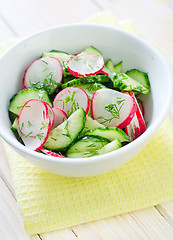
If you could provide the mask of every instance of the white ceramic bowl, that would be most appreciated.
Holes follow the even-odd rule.
[[[81,177],[95,175],[104,173],[114,169],[129,161],[144,148],[161,124],[168,112],[171,101],[171,76],[167,65],[158,51],[142,39],[135,35],[113,27],[93,24],[75,24],[71,25],[61,26],[43,31],[24,39],[8,50],[0,59],[0,135],[18,152],[24,156],[24,158],[37,166],[49,172],[66,176]],[[148,129],[143,135],[131,143],[115,151],[103,155],[80,159],[58,158],[47,156],[37,152],[31,151],[17,141],[10,129],[10,123],[8,113],[9,100],[14,94],[22,88],[22,79],[25,69],[32,61],[41,56],[42,52],[54,49],[65,51],[71,53],[76,53],[81,51],[89,45],[93,45],[101,51],[106,59],[111,58],[115,63],[123,59],[124,71],[132,68],[136,68],[146,72],[148,72],[151,84],[151,93],[143,97],[145,112],[145,117],[148,122]]]

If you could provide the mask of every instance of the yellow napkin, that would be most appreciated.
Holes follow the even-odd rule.
[[[4,146],[9,160],[16,193],[20,211],[23,218],[25,228],[28,233],[32,234],[51,231],[69,227],[74,225],[123,213],[151,206],[173,198],[173,127],[168,117],[145,149],[133,159],[121,167],[115,170],[105,174],[93,177],[83,178],[76,178],[64,177],[48,173],[34,166],[28,162],[20,155],[12,150],[10,146],[4,143]],[[119,25],[109,12],[96,17],[95,21],[103,23],[105,18],[107,24]]]

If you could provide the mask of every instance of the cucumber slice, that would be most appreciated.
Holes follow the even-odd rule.
[[[80,132],[81,132],[85,125],[86,114],[83,108],[81,108],[76,111],[65,121],[63,123],[52,130],[51,130],[48,138],[45,144],[44,145],[45,148],[51,150],[63,150],[69,146],[78,136]]]
[[[130,77],[127,74],[123,73],[116,73],[116,74],[113,79],[112,78],[114,88],[119,90],[122,91],[131,91],[129,92],[133,91],[137,93],[141,93],[146,94],[149,92],[149,89],[143,86],[141,83]]]
[[[53,50],[49,52],[44,52],[42,53],[42,57],[53,57],[58,59],[61,63],[63,67],[63,77],[69,77],[69,75],[71,79],[72,74],[68,71],[67,66],[67,61],[72,58],[73,58],[73,55],[69,54],[65,52],[56,50]],[[73,77],[74,79],[74,76]]]
[[[113,74],[114,70],[114,65],[111,59],[108,59],[108,60],[105,65],[105,67],[111,71]]]
[[[114,127],[98,127],[94,129],[89,131],[85,132],[85,136],[86,135],[98,136],[103,137],[111,141],[116,140],[114,139],[118,139],[122,142],[130,142],[130,139],[125,132],[121,129]]]
[[[11,127],[11,129],[17,139],[20,143],[24,144],[22,140],[22,139],[18,133],[18,128],[19,124],[17,118],[18,117],[16,117]]]
[[[82,136],[67,150],[66,155],[68,158],[68,155],[72,153],[85,152],[97,150],[103,147],[110,142],[110,141],[104,138],[96,136]]]
[[[115,65],[114,66],[114,71],[115,73],[119,73],[122,72],[123,64],[123,62],[121,61]]]
[[[105,86],[99,83],[92,83],[88,84],[84,84],[78,85],[78,87],[84,90],[87,94],[90,100],[91,100],[94,93],[96,91],[103,88],[107,88]]]
[[[83,158],[92,157],[92,156],[104,154],[118,149],[122,147],[122,145],[119,139],[117,139],[107,144],[103,147],[101,149],[90,151],[83,152],[73,153],[68,154],[68,157],[71,158]]]
[[[62,64],[64,69],[67,65],[67,61],[73,57],[73,55],[71,55],[65,52],[56,50],[53,50],[49,52],[43,52],[42,57],[52,57],[57,58]]]
[[[33,89],[26,89],[19,91],[12,99],[9,106],[8,110],[13,113],[17,115],[19,115],[21,110],[23,106],[28,100],[32,99],[36,99],[41,100],[48,103],[51,107],[52,105],[52,104],[48,96],[47,92],[43,90]]]
[[[128,71],[127,70],[126,74],[137,81],[138,82],[145,87],[145,88],[150,89],[150,83],[148,75],[146,72],[143,72],[139,70],[135,69],[132,69]]]
[[[110,59],[106,62],[105,67],[111,71],[113,73],[122,72],[122,61],[121,61],[115,65],[114,65],[112,60]]]
[[[101,53],[97,48],[96,48],[91,45],[92,46],[87,47],[85,50],[80,53],[81,54],[96,54],[102,57],[103,57],[102,51]]]
[[[81,133],[81,135],[90,130],[92,130],[99,127],[104,128],[105,126],[101,124],[96,120],[93,119],[87,115],[86,118],[85,126]]]
[[[95,75],[91,76],[85,77],[80,77],[76,79],[74,79],[62,85],[62,88],[64,88],[72,86],[78,86],[82,84],[95,83],[109,83],[111,80],[109,76],[105,75]]]

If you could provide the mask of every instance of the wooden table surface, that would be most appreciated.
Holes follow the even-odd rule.
[[[43,29],[61,24],[73,23],[83,21],[88,18],[93,16],[101,11],[109,10],[116,16],[118,20],[125,20],[130,19],[134,22],[137,32],[145,39],[155,46],[162,54],[172,69],[173,69],[173,0],[135,0],[131,1],[127,0],[84,0],[86,1],[78,0],[32,0],[28,1],[22,0],[0,0],[0,43],[11,40],[17,37],[23,37]],[[72,228],[59,231],[31,236],[27,235],[24,229],[21,217],[19,212],[14,190],[7,158],[6,158],[1,142],[0,144],[0,236],[0,240],[23,240],[27,239],[38,240],[63,240],[80,239],[84,240],[127,239],[173,239],[173,201],[163,203],[147,209],[133,212],[110,218],[80,225]]]

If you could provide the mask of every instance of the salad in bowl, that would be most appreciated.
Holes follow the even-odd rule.
[[[147,124],[144,117],[145,110],[142,102],[140,98],[141,93],[147,95],[150,91],[150,81],[147,73],[137,69],[133,69],[123,72],[123,62],[121,59],[118,63],[114,63],[111,58],[105,60],[101,51],[93,46],[89,46],[81,52],[72,54],[58,50],[54,50],[47,52],[43,52],[41,57],[31,62],[24,72],[23,79],[23,89],[16,93],[11,100],[8,110],[12,125],[11,128],[18,140],[28,148],[34,151],[38,151],[51,156],[63,158],[67,157],[72,158],[85,158],[110,152],[116,150],[133,141],[145,132]]]

